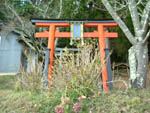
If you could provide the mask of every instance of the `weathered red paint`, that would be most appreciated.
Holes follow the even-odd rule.
[[[110,33],[108,31],[104,31],[104,27],[116,27],[117,25],[117,23],[86,23],[85,22],[84,27],[97,27],[98,30],[93,32],[84,32],[83,36],[85,37],[83,38],[98,38],[99,40],[100,55],[100,59],[103,66],[102,67],[102,78],[104,91],[107,92],[109,91],[109,86],[108,88],[106,81],[107,83],[108,78],[107,73],[107,66],[105,60],[106,55],[105,54],[105,49],[104,51],[105,47],[106,49],[105,38],[117,38],[118,36],[118,34],[114,32]],[[36,23],[35,25],[38,27],[48,27],[49,29],[49,31],[45,31],[40,33],[37,32],[35,35],[36,38],[48,38],[48,48],[51,49],[50,54],[50,61],[49,68],[48,79],[51,84],[52,79],[52,77],[51,79],[53,67],[54,55],[54,51],[55,37],[60,38],[69,38],[71,37],[71,33],[69,32],[64,32],[56,31],[56,27],[70,27],[70,24],[68,23]]]
[[[55,37],[60,38],[70,38],[71,37],[71,33],[69,32],[62,32],[56,31],[55,33]],[[95,38],[99,37],[99,33],[97,32],[84,32],[84,36],[83,34],[84,38]],[[49,35],[48,31],[44,31],[46,32],[36,33],[35,36],[37,38],[48,38],[49,36]],[[104,37],[107,38],[117,38],[118,36],[118,34],[116,33],[110,33],[107,31],[104,32]]]
[[[48,76],[48,80],[50,83],[52,79],[51,78],[53,68],[54,54],[54,50],[55,44],[54,46],[55,42],[55,29],[56,29],[55,25],[51,25],[50,27],[49,25],[49,30],[48,34],[49,32],[48,43],[48,49],[50,49],[50,60],[49,69]]]
[[[107,83],[108,78],[107,73],[107,66],[105,62],[105,57],[106,57],[104,48],[105,50],[106,46],[104,34],[104,26],[102,25],[98,25],[98,29],[99,37],[98,36],[99,40],[99,44],[100,52],[100,57],[102,68],[102,74],[103,88],[105,92],[108,92],[109,90],[109,86],[108,88],[106,81]]]

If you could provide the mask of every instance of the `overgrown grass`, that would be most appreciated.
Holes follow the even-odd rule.
[[[87,97],[84,99],[79,101],[78,98],[80,95],[73,91],[72,92],[68,92],[64,98],[68,97],[70,99],[68,103],[65,104],[65,113],[74,113],[74,111],[73,107],[76,103],[80,103],[82,107],[80,111],[80,113],[130,113],[150,113],[150,95],[149,90],[127,90],[129,91],[125,93],[121,93],[117,91],[114,91],[109,93],[105,93],[100,91],[96,94],[92,96]],[[17,92],[12,90],[0,90],[0,112],[3,113],[13,113],[11,112],[18,113],[55,113],[55,107],[59,105],[62,105],[62,96],[64,96],[61,91],[53,94],[49,92],[49,93],[34,94],[28,91]]]
[[[144,89],[142,90],[136,90],[132,89],[122,90],[124,87],[121,86],[122,82],[118,83],[119,87],[108,93],[103,92],[100,88],[100,79],[101,65],[99,62],[99,53],[92,54],[92,46],[85,46],[80,53],[75,55],[71,54],[67,57],[65,57],[60,61],[59,59],[55,61],[55,65],[54,69],[52,87],[46,92],[42,92],[42,75],[43,73],[41,65],[37,64],[37,69],[33,69],[32,71],[28,72],[22,71],[15,81],[13,76],[0,76],[0,113],[59,113],[150,113],[150,95],[149,90]]]
[[[21,67],[20,73],[16,76],[15,85],[15,90],[25,90],[30,91],[32,92],[37,93],[41,92],[43,79],[43,69],[41,61],[40,63],[36,58],[35,64],[34,66],[32,62],[30,61],[33,61],[29,59],[30,63],[30,65],[31,69],[27,71],[23,68]]]
[[[0,76],[0,90],[7,90],[12,89],[14,85],[13,84],[15,77],[16,76],[10,75],[6,75],[4,76]]]
[[[66,56],[61,59],[62,60],[58,59],[55,62],[55,64],[53,74],[53,78],[52,89],[53,87],[55,91],[59,91],[61,90],[65,93],[71,90],[77,91],[78,95],[83,95],[88,96],[92,95],[98,91],[96,90],[100,88],[101,78],[100,76],[101,72],[101,67],[102,67],[99,60],[99,54],[98,49],[95,49],[93,55],[93,46],[91,45],[85,45],[84,48],[81,48],[81,51],[76,54],[70,53],[69,56]],[[67,54],[67,51],[66,52]]]
[[[75,91],[74,90],[67,92],[65,96],[71,99],[70,100],[66,105],[65,108],[65,113],[72,113],[73,111],[73,106],[74,104],[79,102],[82,106],[82,111],[81,109],[80,113],[89,113],[90,111],[93,113],[100,113],[98,112],[105,113],[150,113],[150,95],[149,90],[128,90],[127,92],[123,93],[118,91],[114,91],[109,93],[105,93],[101,91],[98,88],[98,93],[95,94],[91,96],[87,97],[81,101],[77,99],[80,95]],[[14,77],[12,76],[6,77],[8,76],[0,76],[0,86],[5,86],[5,88],[3,87],[0,88],[0,113],[13,113],[11,112],[18,113],[55,113],[55,108],[56,106],[61,104],[61,98],[63,97],[65,98],[63,93],[61,92],[63,91],[56,92],[50,93],[52,92],[44,93],[34,94],[29,91],[21,91],[17,92],[13,90],[13,83]],[[5,82],[1,81],[5,80]]]

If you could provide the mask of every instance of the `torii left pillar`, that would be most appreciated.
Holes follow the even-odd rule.
[[[55,42],[55,34],[56,26],[54,25],[50,25],[49,27],[49,31],[48,44],[48,49],[50,49],[50,56],[49,60],[50,58],[50,63],[48,69],[49,67],[48,72],[48,81],[51,86],[52,79],[51,76],[52,78],[51,74],[52,76],[53,66],[52,68],[54,59],[53,55],[54,57],[54,51],[55,47],[54,49],[55,45],[54,46]]]

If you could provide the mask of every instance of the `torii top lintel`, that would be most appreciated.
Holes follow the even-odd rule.
[[[89,27],[95,27],[99,24],[103,25],[105,27],[116,27],[117,25],[115,21],[113,20],[108,20],[92,19],[31,19],[31,21],[34,25],[35,23],[37,27],[49,27],[51,25],[55,25],[57,27],[65,27],[69,26],[68,27],[71,25],[69,24],[73,22],[80,23],[84,23],[84,26]]]
[[[53,25],[56,27],[70,27],[71,23],[75,22],[76,23],[84,23],[84,27],[98,27],[98,25],[100,25],[104,27],[116,27],[117,25],[117,23],[113,20],[108,20],[92,19],[31,19],[31,22],[34,24],[38,27],[49,27]],[[69,32],[60,32],[57,30],[55,34],[55,37],[60,38],[69,38],[71,37],[71,33]],[[90,37],[91,38],[95,38],[99,36],[97,35],[99,35],[97,31],[93,31],[95,32],[84,32],[84,37],[86,38]],[[37,38],[48,38],[49,36],[49,32],[46,31],[42,33],[36,33],[35,36]],[[104,37],[111,38],[117,38],[118,36],[118,34],[116,33],[110,33],[107,31],[104,32]]]

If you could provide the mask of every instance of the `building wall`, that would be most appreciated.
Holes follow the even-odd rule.
[[[20,36],[14,33],[11,33],[7,35],[7,34],[1,31],[0,34],[1,39],[0,40],[0,73],[15,73],[19,72],[21,60],[22,48],[21,44],[17,42],[19,41],[17,41],[18,37]]]

